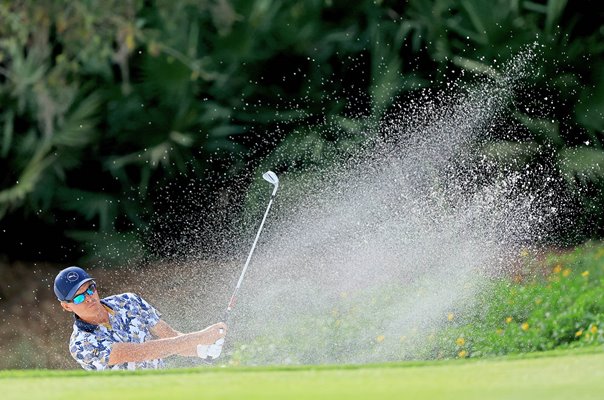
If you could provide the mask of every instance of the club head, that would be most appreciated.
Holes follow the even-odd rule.
[[[279,180],[277,176],[274,172],[270,171],[268,171],[263,174],[263,178],[274,186],[274,190],[273,190],[272,194],[273,198],[275,196],[279,186]]]
[[[263,174],[263,178],[267,181],[273,185],[277,186],[279,184],[279,180],[277,176],[274,172],[270,171],[268,171]]]

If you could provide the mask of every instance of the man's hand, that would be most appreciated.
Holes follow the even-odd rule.
[[[200,331],[191,333],[184,336],[192,335],[190,339],[195,345],[184,352],[178,354],[185,356],[198,356],[197,347],[199,345],[204,345],[208,346],[213,344],[217,341],[222,338],[226,335],[227,327],[225,323],[221,322],[212,325]]]
[[[208,327],[200,332],[206,332],[207,337],[210,341],[207,343],[199,343],[202,344],[214,344],[217,340],[226,336],[227,327],[224,322],[219,322]]]

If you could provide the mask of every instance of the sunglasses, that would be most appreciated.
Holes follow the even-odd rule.
[[[92,296],[96,291],[96,284],[93,282],[83,293],[79,294],[72,299],[74,300],[68,301],[66,301],[77,305],[82,303],[85,301],[86,295]]]

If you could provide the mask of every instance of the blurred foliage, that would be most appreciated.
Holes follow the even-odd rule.
[[[451,0],[370,1],[312,0],[305,1],[249,0],[109,0],[104,2],[53,0],[0,1],[0,214],[2,253],[14,257],[64,260],[93,255],[119,234],[119,257],[128,257],[141,233],[161,229],[152,225],[155,216],[171,212],[174,199],[163,201],[166,187],[181,188],[193,180],[204,203],[191,212],[201,217],[211,204],[239,205],[257,168],[301,175],[356,150],[368,136],[379,134],[377,127],[395,103],[403,103],[425,88],[441,88],[449,79],[473,79],[473,75],[490,74],[531,43],[542,45],[528,93],[519,92],[513,102],[518,130],[501,132],[500,140],[484,150],[518,168],[550,162],[584,207],[579,215],[588,235],[601,234],[604,197],[599,194],[604,183],[602,137],[604,126],[604,33],[601,28],[602,12],[595,1]],[[174,198],[188,193],[170,193]]]

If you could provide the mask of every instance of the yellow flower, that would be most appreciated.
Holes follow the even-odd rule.
[[[529,251],[525,248],[523,248],[520,252],[520,256],[525,258],[529,256]]]
[[[521,329],[524,331],[527,331],[529,328],[529,324],[526,322],[521,325]]]
[[[552,271],[556,274],[561,272],[562,268],[563,267],[559,264],[556,264],[553,269]]]
[[[460,358],[464,358],[467,357],[467,352],[465,350],[461,350],[458,354],[459,359]]]
[[[594,327],[593,325],[590,329],[590,331],[592,334],[596,334],[598,331],[598,327],[594,325]]]
[[[571,269],[570,268],[566,268],[562,273],[563,277],[568,277],[570,275],[571,271]]]
[[[592,337],[591,336],[590,333],[586,333],[585,335],[585,339],[588,340]]]
[[[497,329],[496,331],[497,335],[501,335],[499,336],[503,335],[503,331],[504,333],[503,329]]]
[[[583,332],[582,328],[581,330],[580,330],[575,333],[575,337],[579,337],[582,336]]]
[[[376,339],[377,343],[380,343],[384,341],[385,337],[384,335],[378,335]]]
[[[583,271],[581,274],[582,276],[586,278],[587,277],[589,276],[589,271],[585,270],[587,271]]]
[[[448,321],[452,321],[454,319],[454,315],[453,313],[449,313],[447,317]]]
[[[508,324],[512,322],[513,318],[510,316],[505,319],[506,324]]]
[[[460,337],[456,339],[456,344],[459,346],[463,346],[465,343],[465,339],[462,337]]]
[[[537,298],[536,300],[535,298],[535,304],[539,305],[540,304],[542,303],[542,299],[541,298]]]

